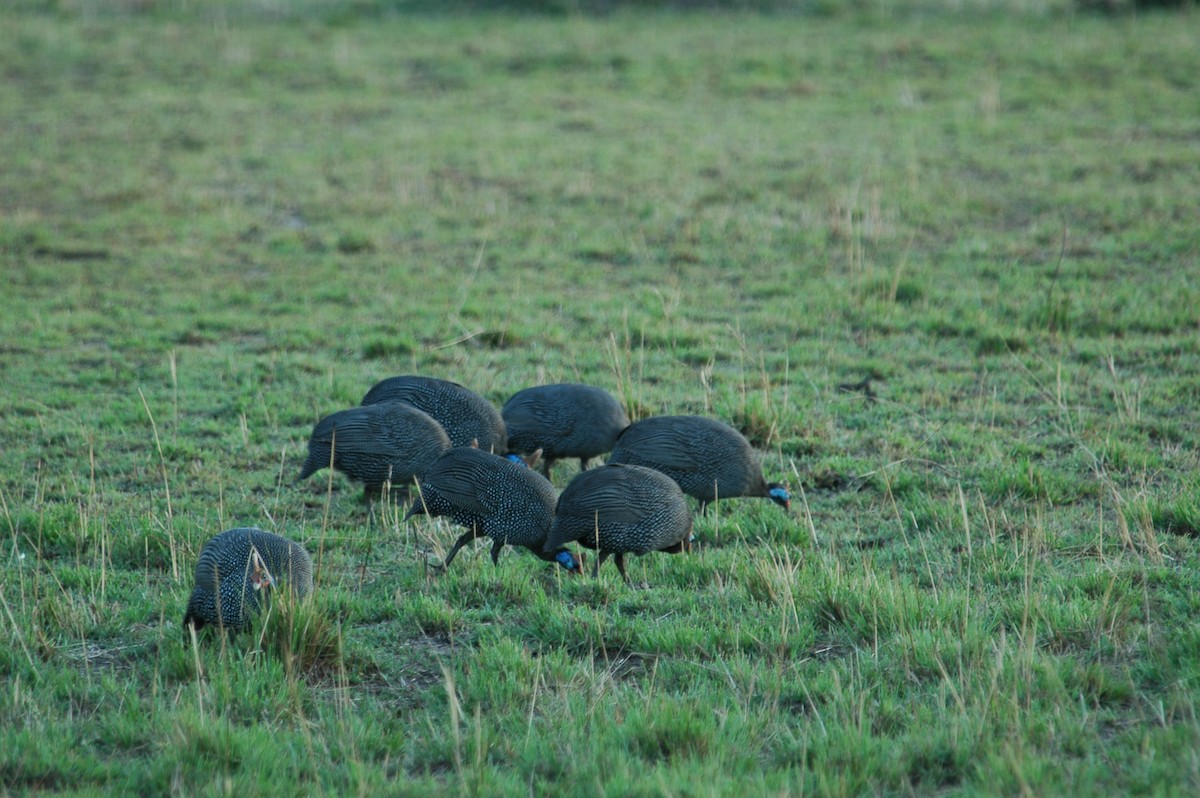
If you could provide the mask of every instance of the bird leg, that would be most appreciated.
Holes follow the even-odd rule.
[[[609,556],[610,552],[606,551],[600,551],[599,556],[598,556],[593,568],[593,578],[597,578],[599,569],[602,564]]]
[[[624,553],[620,552],[614,555],[614,560],[620,573],[626,584],[630,584],[630,580],[626,571],[624,559]]]
[[[460,536],[452,548],[445,561],[443,567],[448,567],[460,549],[469,542],[479,537],[481,533],[477,529],[472,528]]]

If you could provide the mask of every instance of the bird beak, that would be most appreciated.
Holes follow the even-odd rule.
[[[261,590],[265,588],[273,587],[276,583],[274,579],[261,556],[257,550],[252,550],[253,567],[250,576],[250,580],[254,590]]]

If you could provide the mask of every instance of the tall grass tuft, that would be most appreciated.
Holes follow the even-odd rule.
[[[343,669],[342,629],[321,608],[315,597],[302,600],[296,599],[292,592],[285,589],[275,591],[266,607],[254,620],[249,633],[258,650],[282,663],[290,677],[298,679],[328,679]]]

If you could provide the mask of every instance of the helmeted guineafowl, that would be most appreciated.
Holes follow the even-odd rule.
[[[406,375],[384,379],[372,387],[361,401],[364,406],[386,401],[404,401],[430,415],[443,426],[453,446],[471,446],[475,440],[479,448],[501,454],[507,451],[507,435],[503,418],[493,405],[483,397],[459,384],[445,380],[415,375]]]
[[[451,446],[444,428],[427,414],[407,403],[398,401],[361,406],[337,412],[323,418],[315,426],[308,445],[308,456],[298,477],[300,481],[330,464],[332,451],[332,466],[353,479],[364,482],[367,495],[378,493],[386,480],[397,486],[405,486],[425,471],[432,462]]]
[[[635,464],[653,468],[666,474],[676,481],[685,493],[698,499],[703,514],[711,501],[740,496],[768,498],[785,509],[790,509],[790,495],[784,483],[767,483],[756,455],[749,442],[737,430],[722,422],[701,416],[654,416],[632,424],[619,436],[608,462]]]
[[[259,610],[271,590],[283,586],[293,591],[298,599],[307,596],[313,590],[313,569],[310,556],[303,546],[282,536],[254,528],[235,528],[220,533],[206,542],[201,551],[195,569],[195,586],[191,594],[183,621],[185,632],[189,624],[198,629],[209,624],[235,629],[248,625],[253,614]]]
[[[546,551],[553,551],[571,541],[600,552],[592,574],[597,575],[599,566],[612,554],[623,579],[628,582],[624,559],[626,553],[641,555],[651,551],[678,552],[690,547],[692,517],[683,493],[675,482],[660,472],[639,466],[609,464],[581,472],[573,479],[559,497],[551,530],[545,544]]]
[[[610,451],[620,432],[629,425],[629,420],[619,402],[606,391],[592,386],[580,384],[552,384],[524,389],[513,395],[500,410],[507,428],[509,450],[527,453],[541,447],[544,472],[548,478],[555,459],[579,457],[581,469],[586,470],[590,459]]]
[[[493,562],[497,564],[501,549],[506,544],[527,547],[543,560],[558,563],[571,572],[578,573],[581,569],[579,558],[563,546],[544,552],[543,547],[554,516],[556,494],[549,481],[523,464],[476,448],[456,447],[446,452],[431,465],[419,479],[420,495],[414,501],[405,520],[415,515],[445,516],[467,529],[455,543],[445,561],[447,567],[462,547],[478,537],[487,536],[493,541],[491,552]]]

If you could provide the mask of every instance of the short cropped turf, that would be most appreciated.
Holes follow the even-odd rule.
[[[1038,2],[825,4],[767,14],[631,10],[596,16],[405,12],[385,3],[63,2],[0,9],[0,676],[0,793],[534,795],[1193,794],[1200,785],[1200,53],[1195,10],[1104,18]],[[630,586],[611,568],[579,578],[511,548],[494,567],[482,541],[437,568],[460,530],[424,517],[407,523],[399,496],[366,504],[359,486],[327,471],[296,484],[309,432],[321,416],[356,404],[378,379],[411,372],[455,380],[499,404],[527,385],[578,380],[611,390],[634,417],[689,412],[728,420],[760,449],[768,478],[791,484],[791,514],[762,499],[726,499],[697,521],[695,551],[630,560]],[[221,529],[253,524],[307,546],[318,569],[311,602],[279,602],[244,635],[186,637],[180,624],[199,547]],[[579,468],[566,462],[554,474],[560,490]]]

